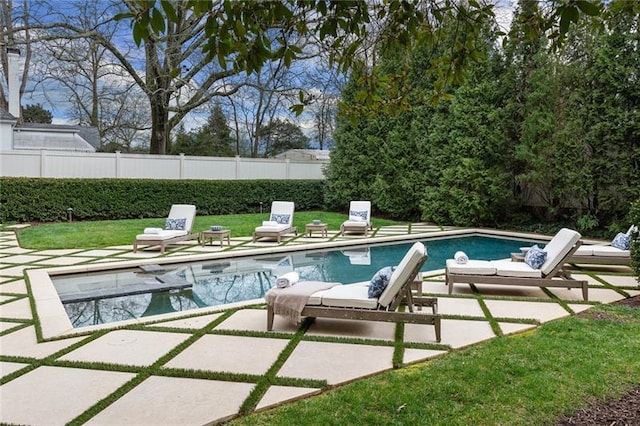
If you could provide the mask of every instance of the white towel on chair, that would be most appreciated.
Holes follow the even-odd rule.
[[[467,263],[469,259],[467,255],[463,252],[461,251],[457,251],[454,256],[454,259],[457,264],[465,264]]]
[[[145,228],[144,230],[144,234],[161,234],[163,230],[162,228]]]
[[[296,284],[299,280],[299,274],[296,272],[290,272],[281,276],[276,279],[276,287],[280,288],[284,288],[292,286]]]

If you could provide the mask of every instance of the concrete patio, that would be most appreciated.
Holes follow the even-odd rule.
[[[34,294],[43,292],[35,281],[27,282],[23,271],[29,269],[46,269],[73,265],[136,261],[161,257],[158,250],[144,250],[134,254],[129,246],[87,250],[33,250],[21,248],[13,231],[0,232],[0,423],[56,426],[71,422],[95,425],[131,424],[140,425],[182,425],[218,423],[237,416],[240,411],[260,410],[320,393],[334,386],[393,369],[396,324],[324,319],[297,327],[277,316],[273,332],[266,331],[266,311],[259,301],[156,317],[150,322],[132,322],[118,328],[116,324],[69,336],[63,334],[53,337],[46,330],[51,319],[46,303],[34,300]],[[421,362],[482,341],[534,329],[540,324],[584,311],[599,303],[609,303],[640,294],[637,283],[629,268],[593,266],[589,269],[575,271],[574,276],[589,280],[589,302],[583,301],[579,289],[544,289],[533,287],[478,286],[476,292],[470,285],[456,284],[452,295],[448,295],[442,270],[423,274],[422,293],[438,297],[442,323],[442,342],[436,344],[433,326],[408,324],[404,327],[402,360],[404,364]],[[369,242],[397,235],[438,233],[443,229],[422,224],[379,228]],[[166,257],[183,259],[222,251],[218,246],[201,247],[193,240],[168,250]],[[325,238],[299,236],[286,243],[289,247],[340,241],[360,237],[340,237],[333,231]],[[271,250],[275,243],[232,237],[231,250]]]

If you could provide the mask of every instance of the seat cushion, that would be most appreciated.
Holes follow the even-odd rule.
[[[322,302],[322,306],[335,307],[355,308],[374,309],[378,306],[378,299],[370,299],[368,296],[368,287],[359,285],[340,285],[327,290],[321,295]],[[316,293],[311,296],[315,296],[319,293]]]
[[[575,256],[590,256],[594,255],[594,247],[596,246],[590,245],[583,245],[579,247],[578,248],[574,253]]]
[[[354,228],[360,228],[365,229],[368,225],[369,224],[365,221],[346,220],[348,221],[343,222],[343,226],[345,227]]]
[[[630,250],[623,250],[612,246],[598,245],[594,245],[592,249],[593,255],[598,256],[622,257],[630,257]]]
[[[499,260],[490,262],[495,267],[497,276],[513,277],[536,278],[542,278],[542,270],[533,268],[524,262],[514,262],[507,260]]]
[[[282,232],[286,231],[291,228],[289,227],[291,226],[284,224],[286,225],[266,226],[260,226],[254,229],[256,233],[265,232]]]
[[[154,234],[140,234],[136,236],[136,240],[149,241],[160,241],[187,235],[189,233],[185,230],[162,230],[161,232]]]
[[[448,273],[466,275],[492,275],[496,274],[496,269],[490,261],[478,260],[469,260],[463,264],[456,263],[455,259],[447,259],[446,264],[446,269]]]

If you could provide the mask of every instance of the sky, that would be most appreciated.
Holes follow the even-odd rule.
[[[31,104],[40,104],[46,109],[50,110],[53,115],[53,122],[60,124],[75,124],[75,120],[68,114],[71,106],[69,91],[57,83],[48,82],[36,84],[35,78],[27,83],[27,89],[22,99],[22,105]],[[32,0],[32,11],[40,15],[45,20],[55,21],[62,15],[68,15],[76,12],[74,3],[68,0],[53,0],[49,3]],[[511,20],[514,6],[517,0],[496,0],[495,12],[499,23],[507,29]],[[183,122],[184,126],[187,131],[200,126],[206,121],[207,112],[196,112],[187,116]],[[121,46],[131,45],[132,38],[131,29],[128,25],[121,25],[115,37],[115,42]],[[31,67],[38,68],[46,75],[48,71],[39,53],[35,51]],[[309,133],[311,125],[308,119],[299,122]],[[132,62],[140,68],[139,72],[143,73],[144,61],[134,61]],[[132,50],[128,56],[142,54],[139,50]],[[52,9],[44,9],[48,6],[52,6]]]

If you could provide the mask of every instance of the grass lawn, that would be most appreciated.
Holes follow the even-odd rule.
[[[67,222],[43,224],[23,229],[18,232],[18,237],[21,247],[32,249],[85,249],[132,244],[137,234],[141,233],[147,227],[164,227],[165,218],[151,218],[145,219],[80,222]],[[212,225],[221,225],[231,230],[233,236],[250,236],[255,228],[268,218],[268,212],[260,214],[246,214],[207,216],[196,216],[193,231],[197,232],[208,229]],[[343,212],[308,211],[294,213],[294,223],[300,233],[304,232],[304,225],[315,219],[319,219],[328,224],[329,229],[337,230],[347,217]],[[375,227],[401,223],[392,220],[373,218],[372,222]]]
[[[631,389],[640,385],[640,309],[622,306],[601,305],[592,309],[585,314],[547,323],[534,331],[519,335],[499,338],[451,353],[438,359],[353,382],[320,395],[263,412],[235,419],[233,425],[286,425],[290,424],[339,425],[373,424],[422,425],[537,425],[553,424],[561,414],[570,414],[579,408],[604,398],[616,399]]]

